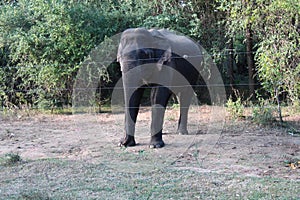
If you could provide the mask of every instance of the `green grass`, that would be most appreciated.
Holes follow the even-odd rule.
[[[93,164],[77,161],[70,161],[55,159],[49,159],[24,162],[18,165],[6,166],[0,166],[0,199],[137,199],[141,200],[146,199],[299,199],[300,186],[299,181],[284,179],[249,177],[237,174],[230,175],[226,174],[209,173],[205,173],[194,170],[183,170],[179,168],[167,167],[162,170],[153,172],[137,173],[125,173],[114,170],[103,164]]]
[[[0,157],[0,165],[6,166],[10,166],[15,165],[21,162],[22,160],[19,154],[13,153],[8,153],[6,154],[2,157]]]
[[[48,115],[50,114],[65,115],[78,114],[82,114],[89,113],[87,114],[96,113],[111,113],[112,109],[110,105],[103,105],[102,104],[101,109],[98,107],[78,107],[74,108],[70,107],[47,109],[39,109],[35,108],[25,109],[14,108],[8,109],[4,109],[0,110],[0,117],[7,118],[15,117],[18,119],[24,118],[31,116],[35,116],[39,114],[44,114]]]

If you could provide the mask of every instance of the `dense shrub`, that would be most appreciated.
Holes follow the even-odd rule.
[[[90,51],[94,47],[103,40],[104,36],[114,34],[124,27],[117,23],[122,17],[107,5],[100,5],[103,7],[97,7],[89,3],[74,3],[67,1],[52,0],[48,1],[40,0],[30,1],[21,0],[14,4],[5,4],[1,6],[0,29],[0,54],[3,59],[1,59],[0,80],[0,100],[4,106],[10,103],[17,105],[26,103],[43,107],[48,107],[66,105],[70,103],[70,99],[74,77],[76,73],[79,64]]]

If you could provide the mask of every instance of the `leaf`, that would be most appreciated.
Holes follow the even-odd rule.
[[[291,169],[296,169],[297,168],[295,164],[294,163],[290,163],[289,165]]]

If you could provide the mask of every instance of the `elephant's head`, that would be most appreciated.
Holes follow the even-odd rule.
[[[155,63],[158,70],[161,70],[162,66],[167,63],[171,61],[171,57],[172,53],[171,46],[168,39],[158,31],[153,29],[149,30],[142,28],[138,28],[134,29],[128,29],[122,33],[121,40],[119,45],[117,59],[121,65],[121,70],[125,73],[136,66],[140,66],[144,64]]]

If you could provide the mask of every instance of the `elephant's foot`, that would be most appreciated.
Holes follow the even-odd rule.
[[[160,148],[164,147],[165,144],[162,139],[162,133],[159,133],[151,137],[151,139],[149,147],[152,148]]]
[[[177,130],[177,132],[176,133],[180,135],[188,135],[189,134],[187,130],[185,129],[181,129],[183,130]]]
[[[135,136],[127,135],[122,139],[121,140],[119,144],[117,145],[121,147],[123,146],[126,147],[135,146],[136,144],[134,137]]]

